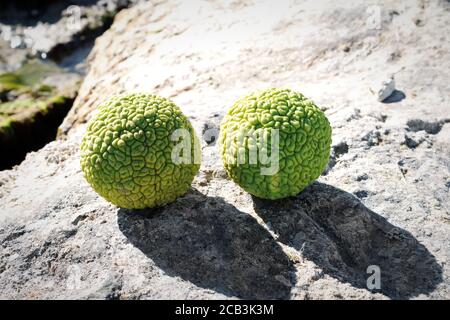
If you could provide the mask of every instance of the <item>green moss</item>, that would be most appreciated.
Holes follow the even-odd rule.
[[[107,12],[101,16],[101,25],[106,26],[110,26],[113,22],[115,15],[113,12]]]
[[[38,111],[41,115],[45,115],[50,107],[57,105],[65,104],[68,98],[61,96],[51,96],[47,98],[35,99],[29,99],[17,100],[9,102],[0,103],[0,128],[9,127],[14,119],[21,118],[23,119],[28,118],[32,118]]]
[[[32,118],[34,114],[38,111],[42,114],[46,114],[49,106],[53,104],[63,104],[67,98],[63,96],[54,95],[55,87],[43,83],[45,77],[51,74],[61,72],[60,68],[53,64],[48,63],[44,63],[38,60],[31,60],[16,71],[0,74],[0,94],[14,90],[18,91],[20,98],[13,101],[8,101],[0,104],[0,127],[9,127],[11,123],[11,118],[20,119]]]
[[[67,99],[67,97],[63,96],[55,96],[49,99],[52,103],[60,104],[65,103],[65,102]]]
[[[12,122],[13,122],[12,119],[8,118],[4,119],[0,118],[0,137],[10,137],[13,135]]]
[[[43,84],[39,86],[36,91],[40,93],[49,93],[53,92],[54,88],[54,87],[49,85]]]
[[[23,110],[33,108],[33,109],[37,108],[42,109],[40,108],[45,108],[46,103],[45,101],[30,99],[25,99],[21,100],[17,100],[9,102],[1,103],[0,106],[0,115],[12,115],[17,113]]]
[[[53,73],[58,73],[62,71],[57,65],[50,63],[45,63],[38,60],[32,60],[22,66],[21,68],[14,72],[20,79],[21,83],[28,86],[32,86],[40,83],[43,78]]]
[[[54,88],[52,87],[41,83],[45,77],[53,73],[61,72],[60,68],[54,64],[44,63],[38,60],[31,60],[16,71],[0,74],[0,92],[8,92],[14,90],[18,90],[22,92],[51,92]]]
[[[25,88],[25,86],[22,82],[21,78],[16,74],[12,73],[5,73],[0,75],[0,92],[7,92],[13,90],[18,90],[24,88]]]

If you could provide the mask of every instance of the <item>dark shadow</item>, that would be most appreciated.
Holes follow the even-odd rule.
[[[349,193],[325,184],[315,182],[296,197],[275,201],[271,201],[254,198],[254,207],[257,213],[279,236],[278,240],[301,251],[304,258],[310,260],[323,269],[325,273],[343,282],[349,283],[355,287],[367,289],[367,278],[374,273],[367,273],[368,266],[375,265],[380,267],[381,275],[381,293],[393,299],[404,299],[432,292],[443,279],[441,266],[437,262],[434,256],[408,232],[389,223],[381,216],[368,209],[355,197]]]
[[[7,25],[21,25],[30,27],[34,27],[39,23],[47,23],[52,24],[57,22],[62,16],[62,12],[70,6],[73,5],[85,6],[94,5],[98,0],[25,0],[3,1],[0,0],[0,22]]]
[[[406,98],[406,96],[404,92],[399,90],[394,90],[392,94],[381,102],[383,103],[387,103],[387,104],[399,102],[405,98]]]
[[[94,41],[90,41],[80,45],[79,47],[75,49],[69,54],[60,59],[59,66],[71,72],[84,74],[85,75],[87,71],[85,66],[88,56],[92,50],[94,45]],[[81,64],[85,64],[81,68],[80,67]]]
[[[266,229],[261,226],[253,217],[240,211],[220,198],[207,197],[195,190],[190,190],[188,194],[173,203],[158,209],[134,210],[118,209],[118,224],[120,229],[132,244],[138,248],[170,276],[178,276],[203,288],[212,289],[228,296],[235,296],[246,299],[289,299],[291,288],[294,284],[294,272],[292,263]]]

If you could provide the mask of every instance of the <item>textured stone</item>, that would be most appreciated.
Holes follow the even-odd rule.
[[[97,42],[90,59],[90,70],[72,110],[63,127],[64,137],[27,156],[20,166],[0,174],[0,295],[5,298],[74,298],[169,299],[258,298],[322,299],[450,299],[450,200],[448,183],[450,179],[450,127],[448,123],[448,74],[440,71],[450,69],[449,42],[445,30],[450,23],[449,3],[444,1],[419,3],[382,1],[380,28],[373,27],[367,1],[314,1],[204,2],[149,2],[119,13],[112,27]],[[254,198],[226,178],[216,143],[202,143],[202,166],[188,194],[159,209],[133,210],[119,209],[100,198],[84,180],[79,164],[78,148],[86,127],[84,123],[95,115],[95,107],[110,96],[134,90],[155,92],[174,101],[191,121],[197,132],[201,132],[206,123],[215,124],[238,97],[255,90],[283,86],[303,93],[324,110],[333,130],[334,164],[329,171],[297,196],[273,202]],[[410,119],[442,123],[440,130],[412,150],[403,144]],[[394,73],[398,86],[408,94],[402,101],[387,104],[377,102],[373,80]],[[374,265],[381,269],[381,289],[372,291],[367,288],[368,268]],[[374,144],[360,138],[378,131]],[[366,190],[367,196],[359,199],[350,193]],[[417,16],[426,23],[418,29],[413,22]],[[383,121],[372,116],[376,111],[384,114]],[[395,10],[399,15],[387,16],[386,10]]]

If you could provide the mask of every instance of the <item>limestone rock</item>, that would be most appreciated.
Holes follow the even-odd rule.
[[[172,1],[146,2],[119,13],[110,29],[98,40],[90,57],[90,69],[74,106],[62,127],[62,138],[29,155],[21,165],[0,173],[0,288],[1,298],[200,299],[224,298],[341,299],[450,299],[450,183],[448,104],[448,75],[440,71],[450,69],[449,42],[444,31],[450,22],[449,3],[444,1],[419,4],[386,0],[379,6],[397,11],[395,16],[382,15],[377,27],[365,1],[355,0],[344,3],[316,1],[202,2]],[[333,128],[334,162],[325,175],[299,195],[280,202],[269,202],[253,198],[225,177],[216,146],[209,137],[203,139],[203,163],[190,192],[173,203],[160,209],[133,211],[120,209],[100,199],[85,181],[80,170],[78,150],[85,123],[95,112],[97,104],[112,95],[132,91],[150,91],[172,99],[190,119],[197,132],[218,122],[226,110],[239,96],[255,90],[275,86],[286,86],[310,96],[325,112]],[[374,78],[393,73],[409,97],[395,103],[379,104],[366,90]],[[428,130],[424,142],[411,149],[404,143],[406,133],[420,128],[407,122],[412,119],[440,123],[440,130]],[[377,266],[382,279],[380,289],[368,289],[367,281]],[[427,23],[417,28],[412,18],[418,16]]]

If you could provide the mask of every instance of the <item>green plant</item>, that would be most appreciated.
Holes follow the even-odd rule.
[[[200,149],[198,140],[189,121],[175,104],[167,99],[150,94],[130,94],[112,98],[100,106],[98,114],[90,122],[80,148],[81,167],[87,180],[97,193],[112,203],[121,207],[137,209],[151,207],[160,206],[173,201],[178,197],[186,193],[199,169],[200,157]],[[186,132],[185,148],[179,149],[178,131]],[[180,161],[180,150],[186,152],[189,161]]]
[[[272,88],[254,93],[238,100],[228,111],[221,124],[219,141],[220,145],[220,151],[225,168],[229,176],[246,191],[258,197],[270,199],[278,199],[298,194],[321,174],[325,168],[329,159],[331,140],[331,128],[328,120],[323,112],[310,100],[301,94],[287,89]]]

